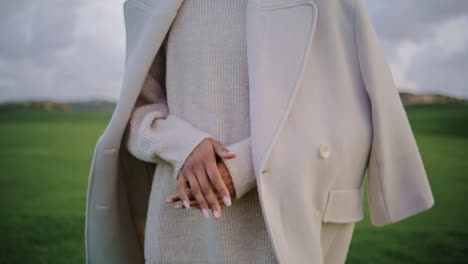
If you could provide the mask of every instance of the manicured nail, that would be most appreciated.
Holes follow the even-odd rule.
[[[228,207],[231,206],[232,203],[230,198],[226,196],[223,196],[223,200],[224,202]]]
[[[203,207],[202,212],[206,219],[207,218],[208,219],[209,217],[210,219],[209,214],[206,208],[204,208]]]
[[[172,202],[172,198],[167,198],[166,201],[168,203]]]
[[[190,207],[190,203],[189,205],[188,201],[184,200],[183,203],[186,209],[189,209]]]
[[[215,218],[219,218],[220,216],[219,212],[217,210],[213,210],[213,216],[214,214]]]
[[[181,204],[177,204],[173,207],[178,208],[182,208],[182,205]]]

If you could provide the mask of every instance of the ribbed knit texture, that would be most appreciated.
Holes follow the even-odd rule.
[[[277,263],[267,232],[258,195],[252,161],[249,114],[249,93],[245,35],[245,8],[248,0],[185,0],[164,42],[162,52],[158,52],[143,86],[130,120],[130,133],[127,145],[128,149],[133,155],[142,160],[158,163],[152,185],[145,236],[145,257],[148,263]],[[237,154],[237,158],[224,160],[232,176],[237,195],[231,207],[222,206],[221,220],[205,219],[199,210],[176,209],[164,203],[167,196],[177,193],[177,173],[194,148],[206,137],[213,137],[225,145],[228,149]]]

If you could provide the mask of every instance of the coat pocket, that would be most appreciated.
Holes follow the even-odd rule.
[[[351,188],[349,189],[332,189],[328,192],[328,196],[323,214],[322,222],[345,223],[353,222],[357,222],[363,219],[363,188]]]

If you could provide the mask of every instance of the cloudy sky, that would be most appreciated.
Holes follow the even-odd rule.
[[[119,93],[124,61],[124,23],[122,15],[122,0],[76,0],[72,1],[58,0],[17,0],[0,2],[0,102],[36,99],[42,99],[62,101],[96,99],[94,98],[116,100]],[[395,79],[399,89],[422,93],[439,93],[468,98],[468,0],[366,0],[372,20],[383,45]]]

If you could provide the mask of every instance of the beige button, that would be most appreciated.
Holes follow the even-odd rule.
[[[329,157],[331,152],[331,148],[329,144],[327,143],[323,143],[320,148],[320,156],[323,158],[327,158]]]
[[[321,222],[322,215],[320,211],[318,210],[316,210],[314,215],[315,219],[317,222]]]

